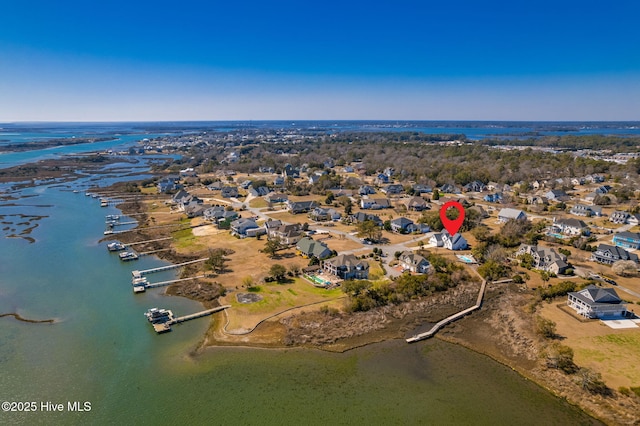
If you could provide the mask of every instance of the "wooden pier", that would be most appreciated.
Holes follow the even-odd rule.
[[[206,316],[211,315],[214,313],[224,310],[231,307],[231,305],[224,305],[218,307],[199,312],[192,314],[180,317],[174,318],[173,320],[169,321],[169,325],[175,324]]]
[[[191,277],[187,278],[177,279],[165,281],[153,283],[148,283],[144,284],[145,289],[146,288],[155,288],[169,285],[173,283],[191,280],[203,278],[205,277],[204,275],[200,275],[200,276]]]
[[[483,280],[480,291],[477,298],[476,304],[473,306],[450,316],[440,321],[434,325],[431,329],[426,332],[418,334],[412,337],[406,339],[407,343],[412,343],[432,337],[438,330],[444,326],[461,318],[469,313],[474,311],[480,308],[485,290],[486,286],[486,280]]]
[[[168,240],[173,239],[173,237],[163,237],[165,238],[161,238],[143,241],[128,243],[125,244],[125,246],[131,246],[135,245],[148,243],[153,242]]]
[[[209,258],[204,258],[182,263],[169,265],[145,270],[136,270],[132,271],[133,278],[140,278],[144,275],[147,275],[153,273],[165,271],[182,267],[187,265],[206,261]]]

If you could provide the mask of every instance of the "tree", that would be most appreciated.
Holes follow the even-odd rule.
[[[261,251],[265,253],[271,258],[275,257],[276,253],[283,248],[283,246],[279,238],[269,238],[266,242],[264,247]]]
[[[225,263],[229,260],[224,257],[226,253],[224,249],[210,249],[209,252],[210,255],[208,261],[205,261],[205,266],[212,270],[215,273],[220,273],[224,271]]]
[[[490,260],[478,267],[477,271],[482,277],[488,281],[493,281],[497,280],[502,277],[507,276],[508,268],[502,264],[492,260]]]
[[[283,282],[285,278],[286,274],[286,269],[283,265],[277,264],[275,264],[271,266],[270,271],[270,275],[275,278],[277,282]]]
[[[356,227],[357,233],[358,238],[366,238],[372,241],[378,241],[381,239],[382,233],[380,229],[374,221],[370,220],[365,220],[365,221],[358,223]]]
[[[615,262],[612,266],[612,271],[618,275],[624,277],[631,276],[635,276],[638,274],[637,269],[637,265],[634,261],[630,260],[622,260]]]
[[[586,390],[594,394],[607,395],[611,393],[611,391],[602,380],[601,374],[594,371],[588,368],[580,368],[577,373],[579,382],[581,385],[582,389]]]
[[[433,191],[432,199],[434,200],[438,200],[440,199],[440,195],[439,190],[434,188]]]
[[[574,352],[570,347],[557,343],[553,343],[546,351],[547,365],[552,368],[556,368],[561,370],[567,374],[573,374],[578,369],[573,360]]]
[[[556,324],[554,321],[544,318],[540,316],[536,316],[535,327],[536,333],[548,339],[552,339],[556,337]]]

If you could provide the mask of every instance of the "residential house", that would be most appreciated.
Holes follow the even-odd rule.
[[[592,252],[591,260],[599,263],[608,264],[612,264],[620,260],[630,260],[638,263],[638,256],[634,253],[629,252],[621,247],[604,244],[599,244],[597,249],[593,254]]]
[[[271,192],[264,197],[265,200],[270,203],[284,203],[288,201],[288,195],[283,193],[277,192]]]
[[[190,218],[200,217],[204,215],[204,211],[210,206],[205,206],[201,204],[195,203],[186,206],[184,211],[189,219]]]
[[[442,193],[460,194],[460,190],[455,186],[451,184],[445,184],[441,186],[440,191]]]
[[[298,241],[296,245],[296,249],[302,256],[306,258],[310,258],[314,257],[321,260],[329,257],[332,253],[330,249],[322,242],[314,240],[309,237],[303,237]]]
[[[627,231],[624,232],[616,233],[613,238],[613,243],[618,247],[622,247],[626,249],[640,249],[640,233],[635,233]]]
[[[268,194],[269,194],[270,190],[269,188],[265,186],[260,186],[262,187],[255,188],[251,185],[248,189],[248,192],[251,196],[256,197],[264,196]]]
[[[386,176],[391,177],[395,174],[395,168],[391,167],[387,167],[383,172]]]
[[[327,260],[323,261],[323,268],[326,273],[331,274],[345,280],[354,279],[368,279],[369,265],[365,260],[359,260],[354,254],[343,254]]]
[[[427,273],[430,267],[430,263],[422,256],[414,252],[410,251],[405,251],[399,256],[398,261],[399,265],[405,270],[410,271],[414,273]]]
[[[442,233],[442,239],[443,247],[449,250],[455,251],[458,250],[464,250],[468,248],[468,244],[465,238],[459,233],[453,234],[455,235],[450,235],[448,231],[444,230]]]
[[[555,232],[566,235],[573,236],[585,235],[586,236],[590,235],[590,230],[587,224],[583,221],[578,219],[570,218],[560,218],[558,219],[554,218],[554,223],[551,227],[553,232]]]
[[[343,172],[346,173],[352,173],[354,172],[354,168],[352,166],[348,165],[343,167]]]
[[[547,192],[543,195],[550,201],[559,202],[569,201],[570,197],[564,190],[558,190],[554,189]]]
[[[570,209],[570,213],[577,216],[590,217],[594,216],[598,217],[602,216],[602,206],[589,206],[580,204],[576,204]]]
[[[362,196],[360,203],[360,207],[363,209],[380,210],[378,209],[390,208],[391,206],[389,199],[385,198],[370,198],[367,196]]]
[[[338,221],[341,217],[341,213],[334,209],[330,208],[317,207],[309,213],[309,216],[312,220],[320,222],[321,221]]]
[[[603,186],[599,186],[594,192],[599,195],[604,195],[608,193],[612,190],[612,187],[609,185],[601,185]]]
[[[462,189],[464,193],[465,192],[482,192],[486,190],[487,190],[487,186],[482,182],[477,180],[464,185]]]
[[[585,181],[589,183],[600,183],[604,182],[605,178],[601,175],[595,174],[592,175],[588,175],[585,177]]]
[[[167,176],[159,180],[157,184],[157,188],[159,193],[169,193],[181,189],[182,185],[177,184],[179,179],[178,176]]]
[[[489,215],[482,206],[478,205],[475,205],[470,207],[466,210],[471,211],[476,211],[478,214],[480,218],[485,219],[489,217]]]
[[[231,222],[231,234],[235,236],[239,236],[241,238],[250,237],[254,237],[265,234],[266,232],[264,228],[257,225],[257,224],[253,219],[245,218],[241,218]]]
[[[546,197],[535,195],[531,195],[527,196],[527,204],[532,205],[548,205],[548,201]]]
[[[238,197],[239,194],[238,189],[236,186],[225,186],[221,188],[221,197],[226,198],[233,198]]]
[[[241,188],[246,190],[247,189],[251,186],[252,182],[251,180],[244,180],[240,185]]]
[[[335,188],[333,188],[329,190],[334,196],[336,198],[343,197],[341,196],[352,197],[354,192],[354,191],[349,189]]]
[[[288,199],[287,204],[288,211],[289,210],[291,214],[307,213],[320,205],[315,201],[304,201],[294,202]]]
[[[358,191],[359,196],[360,195],[368,195],[375,194],[376,192],[374,188],[372,186],[368,185],[361,185]]]
[[[413,187],[414,194],[419,195],[426,193],[430,193],[432,192],[432,188],[430,186],[421,184],[414,184]]]
[[[579,177],[581,178],[572,178],[571,180],[571,184],[575,186],[582,185],[583,185],[586,183],[586,179],[583,177]]]
[[[299,169],[294,167],[290,164],[286,163],[283,169],[282,176],[285,177],[299,178],[300,176],[299,172],[300,173]]]
[[[390,221],[391,228],[393,232],[402,233],[408,233],[413,232],[415,223],[413,221],[405,217],[400,217]]]
[[[493,194],[488,194],[483,197],[483,200],[487,202],[495,203],[499,203],[503,200],[503,196],[502,193],[498,192]]]
[[[385,193],[389,195],[398,194],[400,194],[404,192],[404,187],[400,184],[390,184],[386,186],[382,188],[381,187],[381,192]]]
[[[390,177],[385,174],[381,173],[379,173],[374,180],[374,184],[379,185],[383,185],[388,184],[390,179],[388,178]]]
[[[286,225],[282,224],[276,227],[272,226],[267,227],[265,224],[265,228],[268,228],[267,233],[269,238],[278,239],[282,244],[287,245],[293,245],[299,242],[302,238],[302,224],[288,224]]]
[[[531,255],[533,259],[532,267],[535,269],[542,270],[550,273],[561,274],[565,272],[569,267],[567,263],[567,258],[553,249],[539,246],[522,244],[519,248],[515,255],[516,258],[525,254]]]
[[[204,209],[203,215],[204,219],[211,222],[217,222],[221,220],[233,220],[238,217],[238,213],[232,210],[228,211],[226,209],[224,206],[214,206]]]
[[[406,206],[407,210],[414,211],[422,211],[429,208],[425,200],[421,197],[412,197],[404,200],[404,205]]]
[[[362,212],[358,212],[358,213],[351,215],[352,220],[357,223],[363,222],[368,220],[372,221],[377,225],[381,227],[383,226],[383,221],[377,215],[369,214]]]
[[[444,243],[442,233],[435,233],[430,237],[429,242],[432,246],[439,247],[443,247]]]
[[[517,220],[527,220],[526,214],[521,210],[510,208],[502,208],[498,214],[498,221],[501,223],[507,222],[507,221],[512,219]]]
[[[207,187],[210,191],[214,191],[221,190],[223,186],[223,183],[220,181],[215,181],[210,184]]]
[[[568,295],[567,305],[573,309],[579,314],[587,318],[607,318],[624,317],[628,316],[627,307],[622,301],[615,290],[611,288],[601,288],[594,285],[590,285],[585,288],[577,292],[569,292]]]
[[[187,169],[180,170],[180,172],[179,173],[181,178],[194,178],[198,176],[196,171],[192,168],[185,168]]]
[[[285,182],[285,181],[284,177],[280,176],[278,176],[274,178],[273,185],[277,187],[279,187],[284,186]]]
[[[265,166],[260,166],[259,168],[259,172],[262,173],[271,173],[271,174],[275,172],[275,170],[273,167]]]
[[[640,214],[631,214],[627,212],[621,211],[614,211],[611,215],[609,219],[612,223],[637,225],[640,223]]]

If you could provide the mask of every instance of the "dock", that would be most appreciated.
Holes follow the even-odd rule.
[[[167,316],[168,320],[164,322],[152,322],[152,325],[157,334],[165,333],[171,331],[171,325],[180,323],[199,318],[211,315],[215,313],[226,309],[231,307],[231,305],[224,305],[218,307],[206,310],[183,316],[175,318],[173,317],[173,313],[169,311],[171,315]]]
[[[204,258],[196,260],[175,264],[144,270],[136,270],[132,271],[133,278],[140,278],[145,275],[153,273],[165,271],[182,267],[183,266],[206,261],[209,258]]]
[[[474,311],[480,308],[482,303],[483,298],[486,286],[486,280],[483,280],[480,291],[478,295],[477,300],[475,305],[471,307],[454,314],[442,320],[437,323],[429,330],[423,333],[418,334],[412,337],[406,339],[406,343],[412,343],[432,337],[438,330],[446,325],[459,319],[463,317],[469,313]]]
[[[156,288],[166,286],[174,283],[179,282],[197,279],[203,278],[206,276],[203,275],[192,277],[165,281],[153,283],[146,282],[146,278],[138,278],[132,280],[132,284],[134,293],[141,293],[146,291],[146,289],[152,288]]]
[[[161,238],[155,239],[150,240],[134,242],[125,244],[126,246],[130,246],[147,243],[160,241],[169,240],[173,239],[173,237],[165,237]]]

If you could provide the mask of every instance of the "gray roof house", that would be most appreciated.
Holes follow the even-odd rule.
[[[241,238],[250,237],[254,237],[265,234],[266,232],[264,228],[257,225],[257,223],[252,219],[245,218],[241,218],[231,222],[231,233]]]
[[[323,259],[328,258],[331,254],[331,250],[322,242],[313,240],[313,239],[308,237],[304,237],[297,242],[296,246],[296,250],[304,257],[308,258],[315,257],[319,259]]]
[[[526,220],[527,218],[526,214],[521,210],[510,208],[502,208],[498,214],[498,221],[504,223],[511,219],[518,220]]]
[[[630,260],[638,263],[638,256],[634,253],[629,252],[622,248],[621,247],[604,244],[599,244],[597,249],[593,254],[592,252],[591,260],[599,263],[608,264],[612,264],[620,260]]]
[[[305,213],[310,211],[320,205],[315,201],[307,201],[293,202],[289,199],[287,202],[287,207],[292,214]]]
[[[425,200],[421,197],[412,197],[405,200],[404,199],[404,203],[408,211],[409,210],[418,211],[422,211],[428,208],[428,206]]]
[[[592,206],[577,204],[570,209],[570,213],[574,215],[581,216],[590,217],[594,216],[598,217],[602,216],[602,206]]]
[[[554,218],[554,223],[552,226],[552,230],[556,231],[562,234],[567,235],[573,236],[584,235],[588,236],[590,234],[590,230],[587,224],[583,221],[578,219],[570,218]]]
[[[345,280],[352,279],[368,279],[369,265],[365,260],[358,260],[354,254],[343,254],[327,260],[323,261],[323,269],[328,273]]]
[[[392,231],[400,233],[409,233],[413,231],[414,222],[406,217],[400,217],[390,221]]]
[[[414,252],[410,251],[405,251],[399,257],[398,261],[403,270],[408,270],[415,273],[425,273],[429,271],[430,264],[424,257]]]
[[[610,288],[601,288],[594,285],[589,286],[577,292],[572,292],[568,293],[567,305],[576,311],[578,314],[588,318],[604,318],[627,317],[627,307],[622,301],[614,289]]]
[[[515,258],[524,254],[530,254],[533,258],[533,268],[556,274],[564,273],[568,267],[566,256],[563,255],[557,252],[553,249],[544,247],[522,244],[515,254]]]

